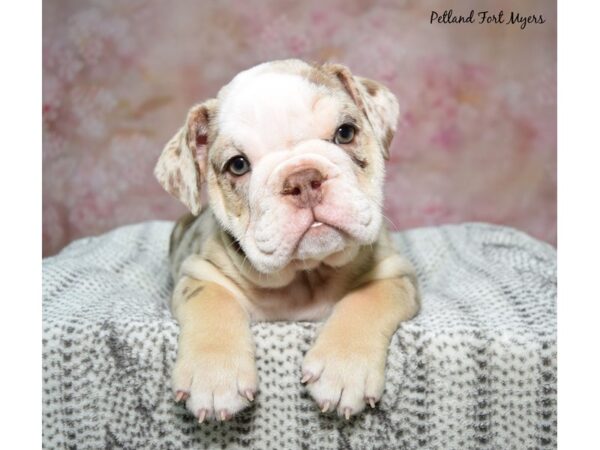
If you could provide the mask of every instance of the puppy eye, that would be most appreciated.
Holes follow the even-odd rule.
[[[356,133],[356,129],[353,125],[349,124],[342,124],[336,131],[334,138],[334,142],[339,145],[349,144],[353,141]]]
[[[250,164],[246,158],[242,156],[237,156],[230,159],[227,163],[226,168],[232,175],[237,176],[242,176],[250,170]]]

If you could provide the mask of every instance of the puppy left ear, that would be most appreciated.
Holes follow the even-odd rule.
[[[321,69],[337,78],[357,105],[363,112],[372,126],[375,135],[379,142],[385,159],[389,159],[389,151],[392,139],[396,130],[399,113],[399,105],[396,96],[385,86],[375,81],[362,77],[354,76],[345,65],[327,63],[320,67]]]
[[[206,174],[208,134],[210,122],[214,116],[218,100],[212,99],[190,108],[184,125],[165,146],[154,170],[155,176],[165,190],[182,202],[194,215],[198,215],[201,209],[201,202],[200,198],[201,186]]]

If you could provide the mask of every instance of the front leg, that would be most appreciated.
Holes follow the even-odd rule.
[[[198,280],[184,275],[178,282],[173,295],[173,311],[180,325],[179,348],[172,379],[174,394],[177,401],[186,400],[186,407],[202,422],[207,418],[213,417],[219,420],[225,420],[244,408],[253,400],[257,389],[257,375],[254,356],[254,348],[247,314],[231,292],[217,284]]]
[[[386,357],[389,343],[400,322],[412,318],[418,311],[419,307],[416,289],[409,277],[396,278],[372,281],[351,292],[336,304],[332,314],[324,326],[313,347],[304,358],[302,382],[308,383],[309,391],[323,412],[337,409],[338,414],[349,417],[362,411],[368,402],[372,408],[383,394]]]

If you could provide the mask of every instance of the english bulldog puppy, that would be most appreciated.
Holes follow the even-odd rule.
[[[303,321],[326,320],[311,350],[305,355],[298,381],[306,385],[322,412],[335,411],[348,419],[369,404],[373,408],[383,393],[387,347],[400,322],[413,318],[420,308],[414,267],[397,252],[382,220],[384,168],[399,113],[397,99],[386,87],[372,80],[352,75],[347,67],[336,64],[312,65],[299,60],[267,62],[242,72],[218,92],[217,97],[192,107],[183,126],[164,148],[155,170],[156,178],[168,192],[183,202],[191,212],[176,223],[170,241],[171,268],[175,283],[171,308],[180,325],[179,349],[172,380],[174,395],[202,422],[207,419],[226,420],[250,404],[257,393],[258,380],[250,324],[254,321],[294,320]],[[201,188],[206,183],[209,206],[201,206]]]

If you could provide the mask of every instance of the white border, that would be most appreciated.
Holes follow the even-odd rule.
[[[559,448],[570,449],[594,448],[598,446],[599,419],[598,408],[600,380],[600,288],[600,268],[596,253],[600,252],[600,148],[598,134],[600,130],[600,100],[598,89],[600,74],[598,59],[600,36],[600,9],[597,2],[575,3],[564,0],[558,3],[558,78],[559,82],[558,99],[558,213],[558,402]]]
[[[0,248],[2,252],[2,275],[0,305],[2,358],[1,381],[4,392],[2,397],[3,423],[0,439],[2,448],[25,448],[32,449],[41,447],[41,395],[42,391],[41,362],[41,139],[41,28],[41,2],[4,2],[0,16],[0,54],[2,58],[2,68],[0,72],[0,121],[2,133],[1,196],[2,226],[0,234]]]

